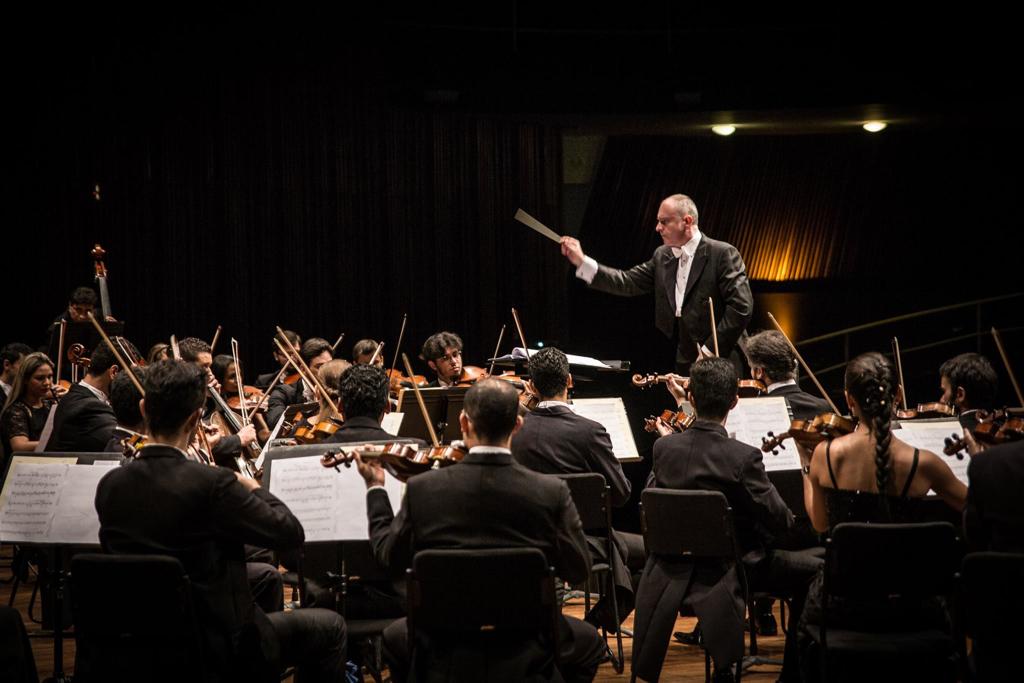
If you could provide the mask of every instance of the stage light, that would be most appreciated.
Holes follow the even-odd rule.
[[[725,124],[718,125],[712,126],[711,130],[716,134],[722,136],[731,136],[736,130],[735,125]]]
[[[881,131],[887,128],[887,123],[883,121],[866,121],[862,126],[865,131],[872,133],[876,133]]]

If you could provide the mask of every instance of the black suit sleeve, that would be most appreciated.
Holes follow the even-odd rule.
[[[777,537],[793,526],[794,516],[768,478],[763,464],[762,453],[758,450],[752,449],[748,458],[744,460],[740,477],[740,482],[749,499],[753,518],[770,533]]]
[[[599,264],[597,273],[590,284],[590,288],[621,296],[635,296],[651,292],[655,286],[655,259],[653,258],[628,270],[620,270]]]
[[[286,505],[263,487],[250,493],[228,470],[219,470],[211,492],[212,506],[211,524],[226,537],[238,539],[242,543],[273,549],[284,550],[300,546],[304,540],[304,531],[299,521],[291,512]]]
[[[743,260],[737,249],[731,245],[725,244],[725,250],[718,265],[717,286],[724,303],[724,314],[720,314],[716,328],[720,348],[733,349],[753,315],[753,299]],[[705,342],[706,348],[714,348],[713,339],[709,337]]]
[[[295,398],[296,393],[301,392],[301,380],[292,385],[280,383],[272,390],[268,399],[267,422],[271,427],[275,426],[287,407],[297,402]]]
[[[383,489],[374,489],[367,492],[367,507],[369,524],[370,542],[376,559],[380,566],[385,567],[394,574],[398,574],[411,566],[413,550],[412,545],[412,525],[409,512],[409,497],[408,492],[404,497],[397,516],[393,513],[388,493]]]

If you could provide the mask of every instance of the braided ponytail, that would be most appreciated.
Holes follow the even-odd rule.
[[[875,442],[875,468],[876,484],[885,518],[890,516],[888,495],[892,478],[892,470],[889,451],[892,439],[891,422],[897,383],[893,366],[883,355],[874,352],[859,356],[848,365],[846,373],[846,388],[857,401],[866,418],[870,421],[870,430]]]

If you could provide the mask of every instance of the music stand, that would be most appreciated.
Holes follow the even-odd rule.
[[[434,387],[420,390],[427,413],[436,434],[441,441],[446,442],[461,438],[461,429],[458,421],[467,387]],[[398,436],[405,438],[419,438],[429,443],[430,439],[429,431],[425,423],[413,390],[403,388],[399,394],[397,411],[404,414]]]

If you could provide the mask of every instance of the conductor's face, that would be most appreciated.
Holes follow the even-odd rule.
[[[661,203],[657,218],[656,230],[662,238],[663,242],[666,246],[680,247],[687,243],[693,236],[694,222],[693,216],[681,215],[678,204],[673,199],[666,199]]]

